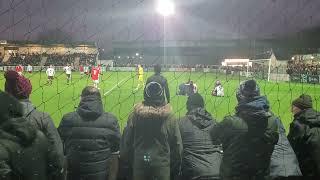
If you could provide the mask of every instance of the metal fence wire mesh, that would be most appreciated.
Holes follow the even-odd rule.
[[[319,64],[320,58],[317,54],[318,48],[300,47],[288,47],[267,42],[255,37],[245,40],[246,29],[257,29],[263,33],[263,29],[281,24],[283,29],[293,28],[292,19],[300,20],[302,11],[309,10],[309,16],[304,18],[310,28],[318,23],[318,19],[312,18],[316,8],[320,6],[320,2],[307,1],[300,3],[294,8],[285,8],[282,2],[273,1],[265,8],[254,10],[236,3],[227,9],[231,11],[241,9],[238,17],[231,13],[223,18],[221,22],[217,20],[219,11],[209,14],[199,12],[206,11],[215,5],[212,1],[206,6],[195,1],[189,2],[177,1],[177,14],[173,17],[165,18],[154,12],[154,2],[142,0],[80,0],[60,1],[38,0],[0,0],[0,39],[1,74],[6,70],[22,64],[25,70],[22,74],[31,80],[33,88],[30,100],[39,110],[49,113],[57,127],[63,115],[76,109],[79,103],[81,91],[85,86],[93,85],[90,75],[80,75],[79,66],[103,64],[107,60],[113,60],[113,68],[109,65],[101,75],[99,85],[105,110],[112,113],[118,118],[121,129],[125,127],[128,116],[136,103],[143,101],[143,86],[137,87],[139,83],[137,72],[137,64],[143,65],[144,71],[144,82],[153,72],[153,65],[162,64],[163,74],[168,80],[171,96],[171,104],[176,117],[183,117],[186,113],[186,104],[187,96],[177,95],[180,85],[191,79],[197,86],[199,93],[204,97],[207,110],[219,121],[225,116],[234,113],[237,102],[235,95],[240,82],[246,79],[256,79],[261,89],[261,94],[267,96],[272,110],[283,122],[287,130],[292,119],[291,102],[301,94],[305,93],[312,96],[314,109],[320,110]],[[222,66],[221,62],[225,59],[251,59],[252,67],[247,67],[244,63],[240,67]],[[224,88],[224,97],[212,97],[212,91],[217,80],[221,81]],[[49,65],[54,65],[56,72],[52,85],[47,85],[47,76],[45,72]],[[69,63],[73,68],[71,84],[67,84],[67,79],[62,67]],[[268,14],[267,9],[273,9],[280,12],[277,17]],[[250,10],[250,17],[244,20],[240,14]],[[4,90],[5,78],[1,75],[0,80],[0,88]],[[32,73],[26,73],[27,64],[31,64],[34,69]],[[261,16],[267,16],[263,23],[259,23]],[[216,24],[209,25],[209,19],[213,19]],[[224,29],[225,24],[229,24],[229,32]],[[295,14],[290,21],[287,14]],[[89,54],[88,47],[94,47]],[[270,33],[265,37],[273,37]],[[276,17],[281,20],[273,21]]]

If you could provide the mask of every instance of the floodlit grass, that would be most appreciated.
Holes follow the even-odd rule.
[[[179,72],[174,73],[170,72],[163,75],[168,79],[171,96],[171,103],[173,110],[177,117],[185,115],[186,111],[185,103],[188,97],[182,96],[177,96],[176,94],[179,84],[186,82],[189,78],[194,81],[198,86],[200,94],[205,98],[206,106],[207,110],[212,113],[217,120],[221,121],[225,115],[234,113],[234,109],[237,103],[235,93],[240,81],[245,80],[237,75],[223,75],[211,73]],[[44,73],[40,73],[26,74],[25,76],[30,78],[33,86],[33,91],[31,97],[31,101],[37,106],[39,110],[49,113],[54,120],[57,127],[64,113],[74,111],[78,104],[80,99],[80,95],[83,88],[88,85],[92,85],[91,78],[86,76],[81,79],[78,72],[74,72],[72,84],[67,85],[65,74],[58,72],[52,86],[45,85],[47,79]],[[118,118],[121,128],[125,127],[128,115],[132,110],[134,105],[143,100],[143,90],[134,91],[137,85],[137,78],[134,72],[107,72],[101,76],[100,90],[102,95],[106,93],[103,97],[103,101],[105,110],[114,114]],[[267,95],[273,112],[281,118],[287,130],[292,119],[291,108],[291,101],[303,93],[306,93],[312,96],[314,101],[314,107],[320,111],[320,85],[282,82],[269,82],[262,80],[257,80],[260,86],[262,95]],[[211,92],[214,82],[218,79],[221,81],[225,90],[225,97],[212,97]],[[0,89],[4,89],[5,78],[0,78]],[[147,73],[145,79],[152,74]]]

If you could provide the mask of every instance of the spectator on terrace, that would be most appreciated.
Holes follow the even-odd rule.
[[[216,121],[211,115],[205,108],[204,101],[200,94],[197,93],[190,96],[189,97],[186,104],[187,112],[186,116],[181,119],[179,124],[183,145],[182,168],[182,180],[196,180],[194,179],[202,180],[208,180],[219,179],[219,173],[220,165],[222,158],[222,149],[221,144],[217,143],[210,135],[210,130],[216,125]]]
[[[312,108],[312,98],[308,95],[303,94],[292,102],[292,112],[294,115],[294,119],[290,126],[290,130],[288,136],[288,138],[297,156],[303,176],[303,179],[320,179],[320,113],[316,111]]]
[[[7,71],[5,74],[6,83],[5,81],[5,91],[13,96],[19,100],[22,105],[23,110],[22,112],[24,117],[38,129],[44,133],[48,139],[50,143],[50,147],[51,155],[57,160],[55,164],[50,164],[55,169],[60,169],[56,173],[56,177],[63,176],[64,170],[64,159],[62,143],[59,135],[57,130],[54,125],[53,121],[50,116],[46,113],[38,111],[34,105],[30,102],[29,97],[32,90],[32,86],[30,80],[21,75],[14,71]]]
[[[62,180],[64,178],[56,175],[62,170],[52,165],[56,164],[60,164],[59,158],[56,158],[54,151],[50,151],[50,143],[44,134],[34,126],[28,118],[24,116],[24,109],[18,100],[6,93],[0,91],[0,111],[1,109],[0,118],[0,179],[7,180],[17,180],[15,179],[28,180],[38,179],[45,180]]]
[[[169,102],[170,104],[170,93],[167,80],[164,76],[161,75],[161,65],[158,64],[154,66],[154,72],[156,73],[147,79],[146,84],[150,83],[151,82],[155,82],[159,83],[164,90],[165,96],[168,104]]]
[[[254,80],[249,80],[241,83],[237,91],[236,95],[238,102],[236,109],[236,114],[231,116],[226,116],[223,121],[213,128],[212,133],[212,138],[218,138],[222,143],[224,154],[220,170],[220,175],[222,179],[226,179],[247,180],[251,179],[264,180],[269,178],[269,168],[271,157],[274,147],[277,143],[279,135],[278,132],[278,126],[272,113],[270,112],[268,100],[264,96],[260,96],[260,91],[258,86]]]
[[[120,131],[118,121],[115,116],[104,111],[100,93],[98,89],[91,86],[88,86],[82,91],[80,104],[76,111],[64,115],[58,129],[64,145],[64,151],[67,158],[68,166],[68,180],[98,180],[115,179],[117,172],[117,159],[119,150],[120,136]]]
[[[121,144],[120,157],[129,167],[129,171],[125,174],[132,174],[132,180],[166,180],[175,179],[178,175],[180,170],[182,145],[178,123],[174,118],[170,105],[165,102],[164,89],[159,82],[152,81],[147,83],[144,92],[144,101],[136,105],[128,120],[127,125],[124,130]]]

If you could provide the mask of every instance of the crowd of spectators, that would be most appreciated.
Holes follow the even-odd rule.
[[[56,54],[50,54],[46,56],[47,58],[45,65],[63,66],[67,65],[65,64],[69,64],[73,65],[75,62],[76,58],[79,58],[79,63],[82,64],[89,64],[93,65],[95,62],[95,54],[89,54],[79,53],[60,55],[62,54],[58,54],[54,53]]]
[[[8,61],[3,63],[3,65],[13,66],[21,64],[21,65],[26,66],[29,64],[36,66],[40,65],[41,59],[41,54],[35,53],[19,54],[21,53],[11,53],[9,58]]]
[[[44,54],[34,53],[21,54],[19,53],[11,53],[9,58],[7,62],[2,62],[2,57],[0,60],[1,65],[10,66],[14,66],[19,65],[26,66],[29,64],[33,66],[39,66],[41,62],[42,58],[47,58],[45,65],[64,66],[67,64],[72,64],[75,62],[76,58],[79,58],[79,63],[82,64],[86,64],[93,65],[95,62],[96,54],[92,54],[78,53],[61,55],[56,53],[52,54],[42,53]]]
[[[32,89],[31,81],[13,70],[5,73],[5,92],[0,91],[0,179],[27,179],[84,180],[94,179],[125,180],[218,180],[237,180],[320,179],[320,113],[313,109],[312,97],[304,94],[293,100],[291,106],[294,119],[291,123],[289,132],[287,136],[281,120],[272,111],[267,97],[261,95],[259,86],[255,80],[249,80],[241,82],[235,93],[238,103],[235,108],[237,113],[230,115],[226,115],[220,123],[206,110],[204,98],[196,92],[188,97],[185,107],[187,111],[186,116],[176,119],[170,103],[170,96],[166,78],[161,75],[161,66],[154,66],[155,74],[148,78],[143,93],[144,100],[133,107],[126,126],[121,136],[117,118],[104,110],[101,94],[97,88],[90,86],[83,88],[79,105],[75,111],[65,114],[56,130],[49,115],[36,109],[29,99]]]
[[[299,74],[316,75],[320,75],[320,61],[311,61],[307,62],[302,60],[289,60],[287,66],[287,73],[290,75]]]

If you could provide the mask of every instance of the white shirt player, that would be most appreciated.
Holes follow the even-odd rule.
[[[84,66],[84,72],[87,73],[88,73],[89,69],[89,67],[88,66]]]
[[[30,65],[27,66],[27,71],[30,72],[32,71],[32,66]]]
[[[72,69],[71,66],[66,66],[65,65],[64,70],[66,74],[71,74],[72,73]]]
[[[46,71],[47,76],[54,76],[55,75],[55,71],[53,67],[49,67]]]
[[[224,96],[224,87],[223,89],[222,85],[219,85],[215,87],[214,91],[216,92],[216,96]]]

